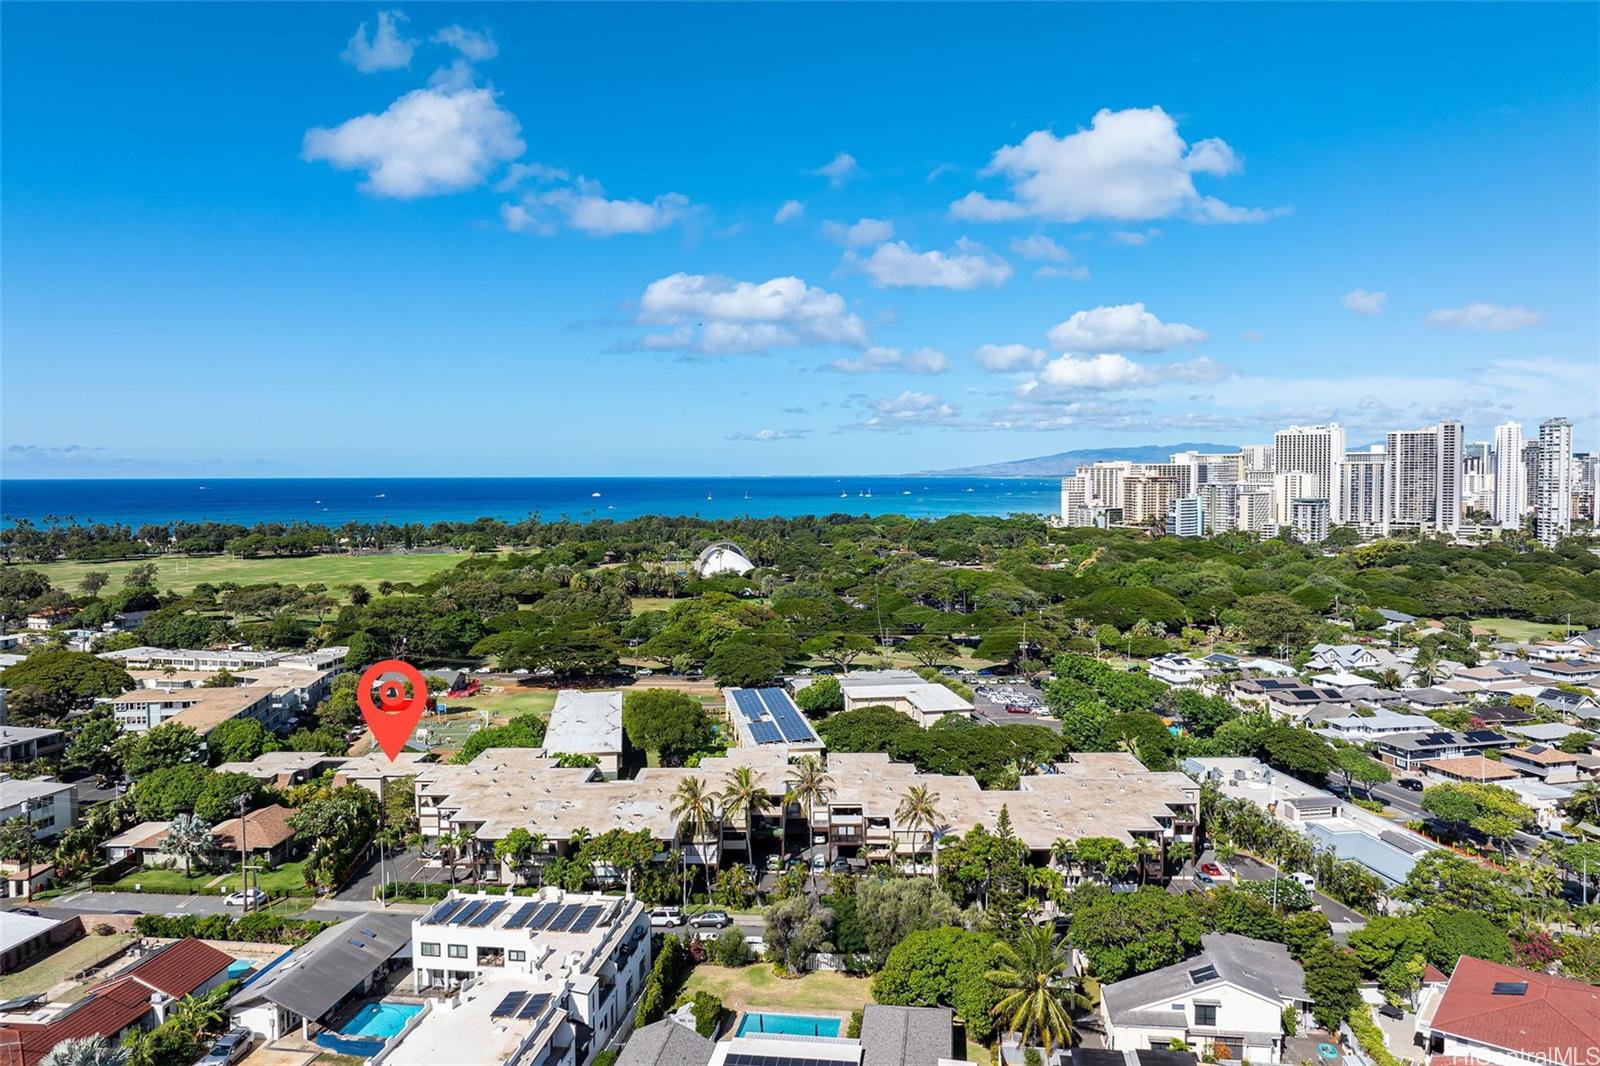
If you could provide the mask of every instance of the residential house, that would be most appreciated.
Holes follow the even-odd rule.
[[[616,1066],[740,1066],[783,1063],[787,1066],[970,1066],[954,1026],[952,1011],[942,1007],[909,1007],[869,1004],[863,1008],[860,1034],[858,1038],[765,1034],[738,1036],[715,1043],[700,1037],[685,1023],[670,1017],[633,1032]]]
[[[1555,661],[1535,664],[1530,671],[1533,678],[1548,682],[1554,682],[1583,687],[1590,687],[1600,683],[1600,662]]]
[[[1420,713],[1425,712],[1452,709],[1465,706],[1471,702],[1468,698],[1460,693],[1442,687],[1431,687],[1401,691],[1402,703],[1412,710]]]
[[[1167,1048],[1176,1040],[1198,1054],[1259,1063],[1282,1063],[1284,1050],[1283,1017],[1286,1010],[1303,1019],[1311,1007],[1302,969],[1283,945],[1227,933],[1206,933],[1200,954],[1183,962],[1102,987],[1100,1013],[1109,1049]]]
[[[1569,718],[1577,718],[1585,721],[1600,718],[1600,704],[1592,697],[1555,688],[1544,688],[1534,696],[1536,704],[1547,708]]]
[[[1325,670],[1336,669],[1344,671],[1377,670],[1381,668],[1379,658],[1367,647],[1356,644],[1333,645],[1320,643],[1313,646],[1310,656],[1305,665],[1308,670]]]
[[[1593,736],[1593,731],[1562,723],[1536,723],[1527,725],[1516,725],[1507,727],[1500,731],[1536,743],[1558,745],[1569,736],[1578,735]]]
[[[296,857],[300,850],[289,823],[294,811],[274,803],[247,813],[243,818],[231,818],[212,827],[212,836],[220,854],[236,862],[242,847],[252,860],[275,867]],[[162,850],[171,824],[164,821],[146,821],[138,824],[100,844],[108,862],[119,862],[136,854],[144,866],[153,866],[171,860],[172,856]]]
[[[1537,778],[1551,784],[1575,782],[1578,776],[1577,768],[1578,756],[1544,744],[1534,744],[1526,747],[1507,749],[1501,753],[1502,763],[1524,775]]]
[[[1520,779],[1522,775],[1511,767],[1479,755],[1462,756],[1431,759],[1422,762],[1420,768],[1426,776],[1435,780],[1447,782],[1467,782],[1483,784],[1501,784]]]
[[[1376,741],[1375,753],[1381,761],[1401,771],[1409,771],[1415,769],[1428,760],[1479,754],[1491,750],[1510,747],[1513,743],[1510,738],[1490,730],[1476,730],[1464,732],[1437,730],[1438,731],[1401,734]]]
[[[127,1032],[152,1028],[164,1021],[173,1003],[187,996],[203,994],[223,983],[234,958],[196,939],[183,939],[156,949],[131,967],[90,989],[82,998],[62,1009],[52,1005],[23,1014],[0,1014],[0,1066],[35,1066],[58,1044],[66,1040],[99,1036],[116,1046]]]
[[[1169,653],[1153,657],[1147,662],[1150,676],[1173,686],[1192,687],[1203,684],[1213,672],[1207,662],[1179,653]]]
[[[50,630],[64,625],[77,613],[75,609],[68,607],[47,607],[30,613],[25,620],[25,625],[28,630],[37,632]]]
[[[1600,1046],[1600,987],[1463,955],[1456,965],[1447,984],[1425,996],[1416,1016],[1415,1030],[1432,1062],[1468,1062],[1491,1066],[1565,1066],[1590,1060]]]
[[[1423,716],[1386,713],[1381,713],[1368,716],[1355,715],[1325,720],[1316,732],[1328,738],[1359,744],[1366,743],[1382,737],[1437,729],[1437,723]]]
[[[1474,728],[1491,728],[1511,731],[1510,727],[1517,726],[1532,722],[1535,716],[1531,710],[1507,704],[1494,704],[1472,708]]]
[[[231,1025],[242,1026],[270,1042],[294,1033],[307,1041],[320,1034],[321,1023],[349,999],[368,992],[411,960],[412,914],[367,912],[326,929],[235,993],[227,1005]]]

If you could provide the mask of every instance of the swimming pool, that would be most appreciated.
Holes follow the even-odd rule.
[[[423,1009],[421,1005],[405,1004],[384,1001],[366,1004],[341,1030],[341,1035],[387,1039],[399,1034],[407,1022]]]
[[[823,1037],[838,1037],[842,1021],[835,1017],[812,1016],[754,1012],[746,1012],[740,1021],[736,1035],[743,1036],[765,1033]]]

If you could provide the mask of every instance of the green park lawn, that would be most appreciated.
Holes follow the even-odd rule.
[[[331,594],[343,596],[335,586],[353,583],[365,583],[372,592],[379,581],[420,582],[467,559],[466,553],[442,553],[357,556],[329,555],[282,558],[241,559],[230,556],[164,557],[155,559],[99,562],[62,561],[43,564],[23,564],[25,568],[43,572],[55,587],[74,590],[85,574],[95,570],[111,575],[112,587],[120,588],[122,578],[133,566],[152,561],[158,567],[156,587],[185,594],[201,583],[234,582],[243,585],[280,582],[301,585],[318,582],[328,585]]]
[[[441,705],[449,711],[448,717],[454,718],[457,710],[475,712],[486,710],[495,718],[509,718],[532,711],[547,715],[552,710],[556,696],[555,689],[523,687],[511,685],[495,685],[474,696],[458,700],[440,700]]]
[[[709,991],[734,1010],[767,1009],[810,1011],[847,1014],[871,1002],[870,979],[826,971],[817,971],[798,978],[777,977],[770,965],[759,963],[740,968],[732,968],[706,963],[695,968],[683,990],[690,995],[702,990]]]
[[[105,936],[89,935],[78,939],[30,966],[0,976],[0,1001],[40,994],[109,957],[136,937],[131,933],[118,933]]]
[[[1473,618],[1470,623],[1474,632],[1491,632],[1510,640],[1526,641],[1544,639],[1553,635],[1558,636],[1563,632],[1563,626],[1556,624],[1498,617]]]

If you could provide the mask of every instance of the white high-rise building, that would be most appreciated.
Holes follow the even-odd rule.
[[[1061,508],[1060,515],[1063,525],[1070,527],[1090,524],[1086,516],[1088,509],[1088,500],[1086,479],[1080,474],[1061,479]]]
[[[1557,417],[1541,423],[1539,433],[1539,472],[1536,497],[1536,526],[1538,539],[1543,546],[1553,548],[1571,531],[1571,505],[1574,486],[1572,451],[1572,424],[1567,418]]]
[[[1133,472],[1134,464],[1128,461],[1107,461],[1094,463],[1079,469],[1078,475],[1086,478],[1088,496],[1097,506],[1121,509],[1124,505],[1123,481]]]
[[[1261,444],[1243,445],[1240,450],[1241,472],[1241,479],[1246,480],[1251,473],[1272,473],[1274,466],[1274,449],[1272,445]]]
[[[1274,523],[1273,494],[1269,488],[1264,486],[1251,486],[1239,492],[1235,500],[1235,526],[1238,530],[1261,534]]]
[[[1292,501],[1291,508],[1291,524],[1298,539],[1304,543],[1318,543],[1327,539],[1329,531],[1329,517],[1330,511],[1329,500],[1322,498],[1299,498]]]
[[[1274,477],[1272,489],[1273,509],[1273,522],[1280,526],[1289,525],[1292,517],[1292,504],[1295,499],[1306,498],[1326,498],[1318,496],[1318,487],[1321,483],[1320,478],[1312,472],[1297,470],[1278,471]]]
[[[1453,533],[1460,528],[1462,489],[1462,426],[1460,422],[1447,420],[1425,429],[1390,432],[1387,436],[1385,473],[1383,533],[1396,529],[1414,529]]]
[[[1493,475],[1493,504],[1491,511],[1494,520],[1503,530],[1520,528],[1527,505],[1527,490],[1522,452],[1524,446],[1522,425],[1516,422],[1509,422],[1495,427],[1495,465]]]
[[[1312,476],[1297,495],[1309,498],[1329,498],[1333,496],[1338,463],[1343,459],[1346,449],[1346,432],[1337,422],[1323,426],[1293,426],[1274,434],[1274,473],[1280,475],[1298,471]],[[1288,501],[1283,502],[1279,520],[1280,524],[1286,523]],[[1333,519],[1339,522],[1340,516],[1335,514]]]
[[[1174,499],[1170,503],[1167,516],[1166,533],[1171,536],[1191,538],[1204,536],[1206,526],[1204,508],[1200,496],[1187,496]]]
[[[1374,446],[1367,452],[1348,452],[1339,467],[1336,501],[1331,504],[1331,510],[1340,514],[1340,524],[1354,527],[1364,532],[1379,530],[1382,526],[1386,455],[1381,446]]]

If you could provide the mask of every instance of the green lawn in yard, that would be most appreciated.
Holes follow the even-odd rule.
[[[32,965],[0,977],[0,1000],[4,1000],[43,993],[77,973],[98,964],[135,938],[133,933],[122,933],[100,936],[91,933],[71,943]]]
[[[322,555],[287,558],[242,559],[229,556],[179,557],[103,562],[62,561],[43,564],[20,564],[22,568],[41,571],[56,587],[74,591],[86,572],[95,571],[111,574],[112,588],[121,588],[122,577],[135,565],[153,561],[157,567],[156,587],[185,594],[201,583],[235,582],[242,585],[278,582],[302,585],[319,581],[329,587],[330,595],[344,597],[337,585],[362,582],[375,594],[378,581],[420,582],[467,559],[468,553],[439,553],[354,556],[346,555]]]
[[[275,870],[251,871],[251,885],[260,887],[271,897],[290,894],[307,892],[302,862],[287,863]],[[242,886],[241,876],[236,870],[223,881],[223,887],[229,892],[239,890]]]
[[[741,968],[732,968],[706,963],[695,968],[685,985],[685,991],[691,995],[704,989],[720,997],[728,1007],[736,1010],[769,1009],[811,1011],[846,1014],[871,1002],[870,979],[828,971],[817,971],[798,978],[778,977],[769,964],[757,963]]]
[[[1470,623],[1474,632],[1492,632],[1508,640],[1529,641],[1561,636],[1564,627],[1558,624],[1497,617],[1473,618]]]
[[[186,878],[181,865],[174,869],[149,867],[134,871],[107,887],[113,891],[137,891],[187,894],[198,892],[220,875],[217,871],[198,871]]]

